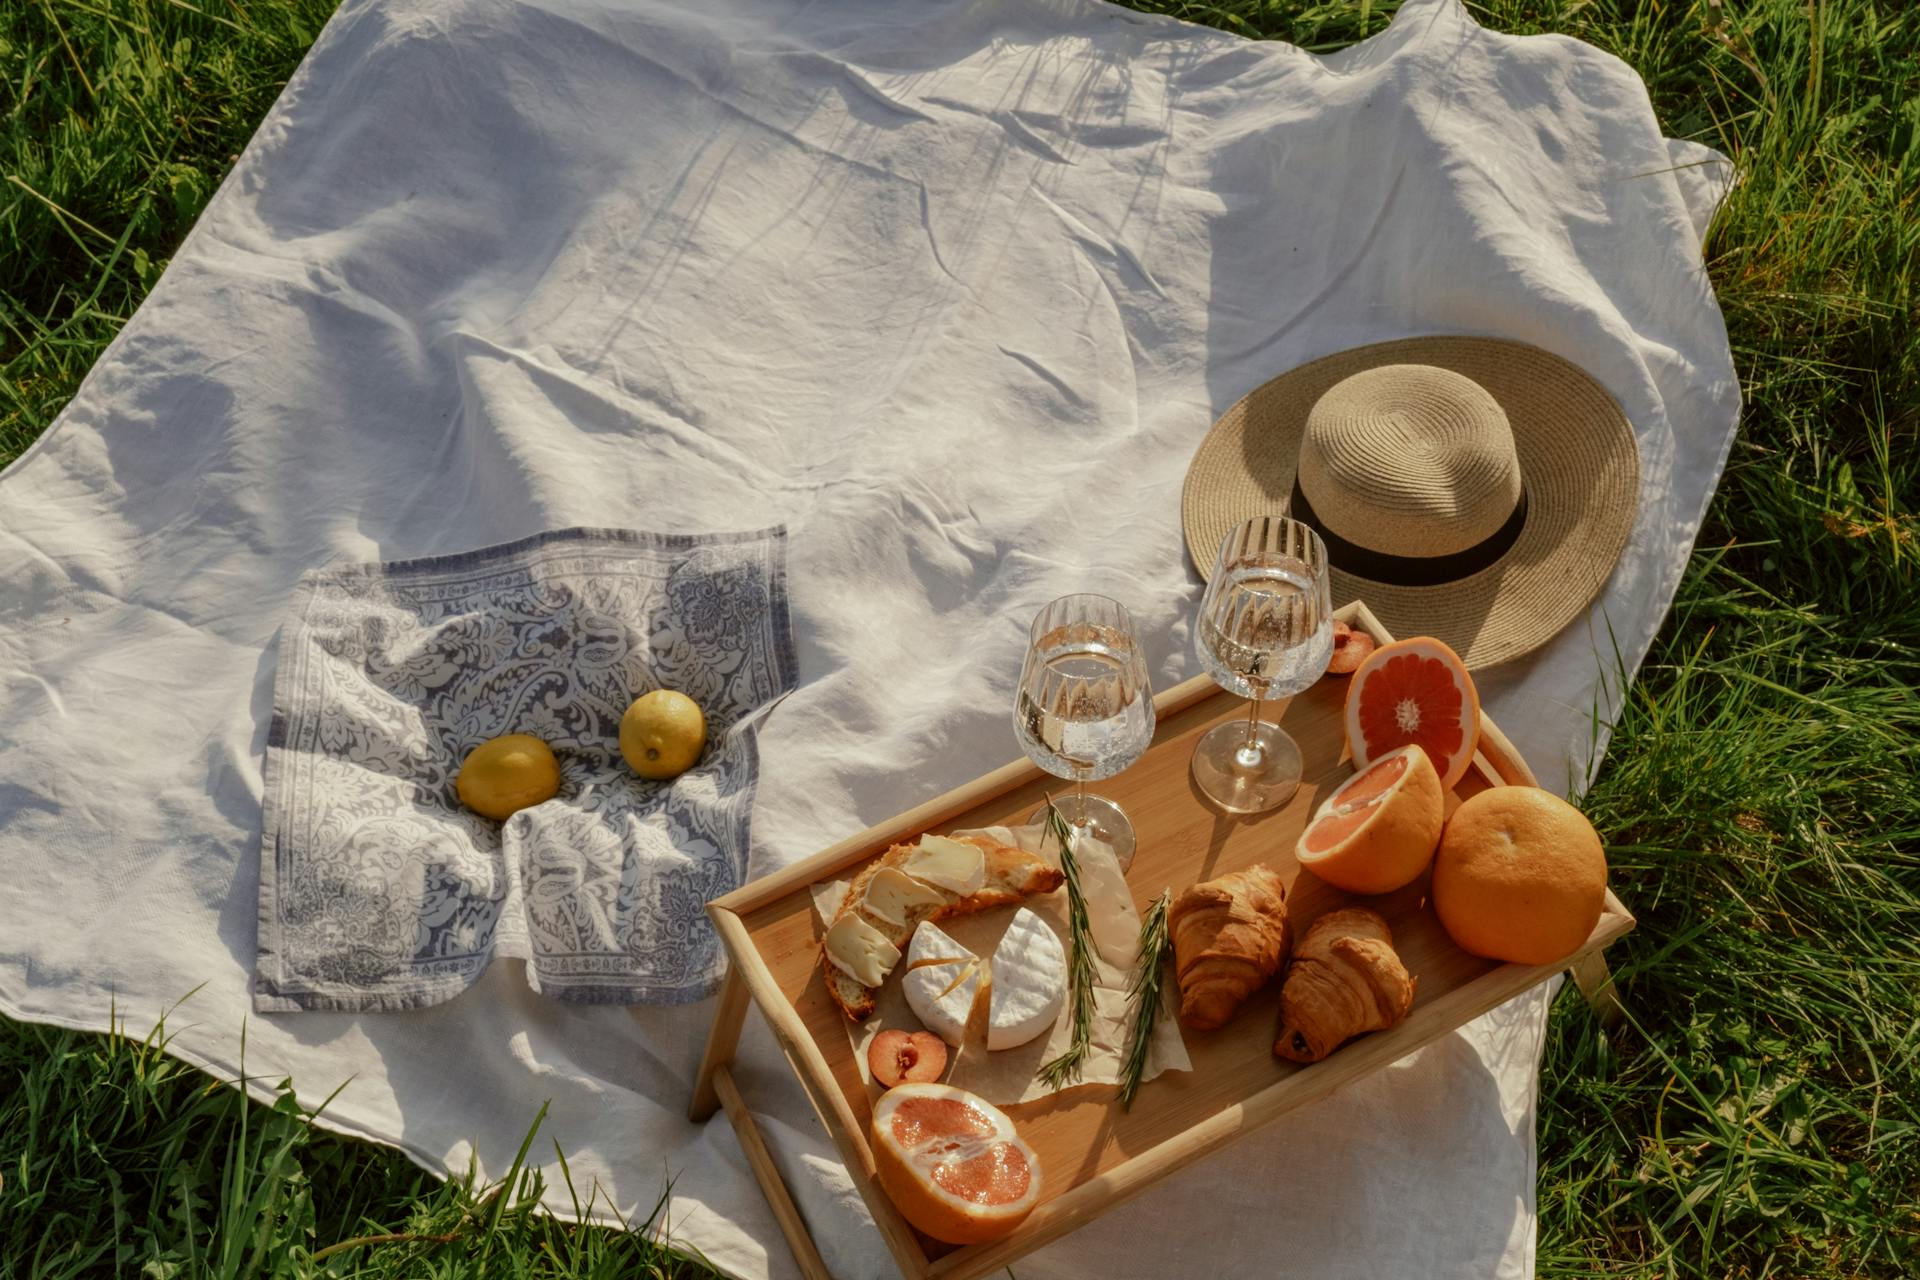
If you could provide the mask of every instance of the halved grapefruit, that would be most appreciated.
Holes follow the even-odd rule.
[[[1479,741],[1479,700],[1474,684],[1459,656],[1444,643],[1428,636],[1394,641],[1375,650],[1352,675],[1345,706],[1346,738],[1357,769],[1363,769],[1388,753],[1410,744],[1421,745],[1439,775],[1443,790],[1451,790],[1467,772]]]
[[[1008,1115],[971,1092],[939,1083],[901,1083],[883,1095],[875,1105],[872,1124],[874,1157],[879,1181],[903,1216],[922,1233],[946,1243],[967,1244],[996,1240],[1012,1232],[1038,1204],[1042,1177],[1034,1151],[1018,1136]]]
[[[1416,880],[1432,860],[1444,827],[1444,793],[1435,769],[1421,746],[1412,743],[1382,756],[1352,776],[1323,803],[1299,838],[1295,851],[1299,864],[1330,884],[1353,893],[1380,894],[1394,891]]]

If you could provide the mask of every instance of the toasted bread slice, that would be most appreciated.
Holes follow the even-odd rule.
[[[982,889],[966,897],[929,885],[944,901],[908,912],[906,922],[900,926],[875,916],[860,906],[869,880],[884,866],[899,866],[918,844],[895,844],[854,878],[832,924],[846,914],[857,914],[861,920],[884,934],[903,954],[920,923],[1019,902],[1026,897],[1055,891],[1065,882],[1062,872],[1030,852],[977,835],[953,837],[981,848],[986,858]],[[851,1020],[861,1021],[870,1016],[876,1007],[876,989],[862,984],[834,965],[822,946],[822,962],[830,997]]]

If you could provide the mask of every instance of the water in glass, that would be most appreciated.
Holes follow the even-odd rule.
[[[1138,664],[1131,637],[1112,628],[1082,622],[1056,628],[1035,642],[1035,677],[1021,687],[1016,721],[1024,751],[1042,768],[1056,776],[1086,780],[1104,779],[1117,773],[1137,759],[1151,739],[1154,721],[1150,699],[1133,683],[1130,673]]]
[[[1214,607],[1202,614],[1197,650],[1203,666],[1221,687],[1243,698],[1290,694],[1311,685],[1326,669],[1332,649],[1332,619],[1308,565],[1301,561],[1279,556],[1270,563],[1242,563],[1227,570]]]
[[[1055,800],[1065,820],[1077,830],[1109,843],[1124,868],[1136,844],[1130,821],[1114,801],[1085,793],[1085,782],[1113,776],[1139,758],[1152,742],[1155,719],[1146,665],[1129,615],[1118,603],[1100,595],[1080,594],[1058,598],[1040,611],[1030,628],[1028,649],[1013,709],[1014,730],[1024,752],[1047,773],[1076,782],[1073,792]]]

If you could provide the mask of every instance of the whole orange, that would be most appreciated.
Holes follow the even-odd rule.
[[[1487,789],[1462,803],[1446,825],[1434,863],[1431,899],[1444,929],[1463,950],[1485,957],[1524,964],[1543,964],[1569,956],[1588,938],[1604,907],[1607,868],[1604,851],[1592,825],[1576,807],[1542,789],[1510,786]]]

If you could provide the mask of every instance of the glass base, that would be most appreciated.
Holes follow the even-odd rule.
[[[1295,741],[1275,724],[1257,721],[1250,741],[1247,722],[1237,719],[1214,727],[1198,741],[1191,763],[1192,778],[1199,789],[1218,809],[1237,814],[1263,812],[1286,804],[1295,795],[1302,778],[1303,758]]]
[[[1073,791],[1055,797],[1054,803],[1068,823],[1075,829],[1075,842],[1087,834],[1111,846],[1123,872],[1130,866],[1136,847],[1134,830],[1130,821],[1116,802],[1092,794],[1079,799]],[[1045,823],[1046,811],[1043,805],[1029,819],[1029,823]]]

